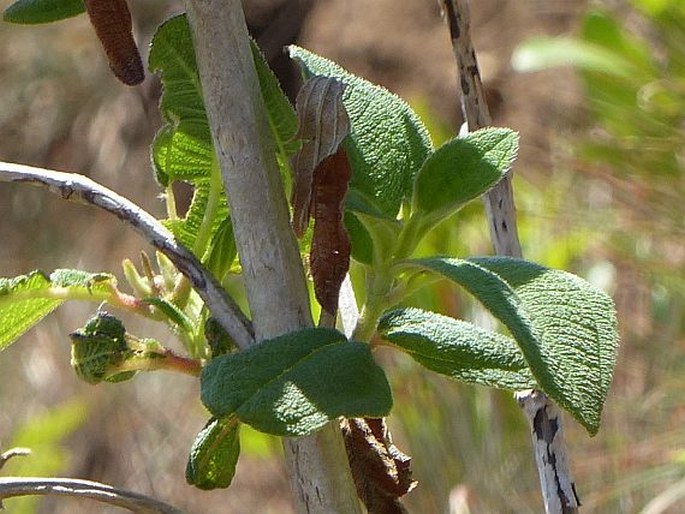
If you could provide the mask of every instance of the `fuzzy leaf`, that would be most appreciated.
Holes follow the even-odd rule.
[[[207,247],[215,248],[219,230],[227,222],[228,210],[215,159],[215,155],[202,95],[190,30],[184,14],[170,19],[160,26],[152,41],[149,62],[150,71],[161,73],[163,91],[160,106],[166,124],[158,133],[153,144],[152,157],[158,181],[165,186],[176,180],[190,182],[195,189],[191,205],[184,218],[165,221],[166,225],[182,243],[195,250],[200,258],[204,258]],[[252,43],[252,50],[269,121],[278,149],[280,162],[286,162],[288,157],[297,149],[298,143],[292,140],[296,130],[296,117],[292,108],[257,47]],[[206,246],[197,248],[196,240],[201,229],[209,232],[199,241]],[[214,262],[215,268],[224,268],[224,264]],[[211,254],[205,257],[211,259]]]
[[[486,128],[449,141],[432,153],[424,163],[416,178],[414,188],[413,207],[423,215],[438,219],[450,215],[468,202],[483,194],[503,178],[512,165],[518,151],[518,135],[510,129],[498,128]]]
[[[101,302],[109,297],[112,286],[116,284],[114,277],[105,273],[95,274],[74,270],[64,269],[55,271],[49,276],[39,271],[9,279],[0,277],[0,352],[65,301],[71,299],[89,300]]]
[[[368,345],[349,341],[338,331],[327,329],[306,329],[262,342],[246,351],[217,357],[204,368],[201,379],[201,395],[203,403],[215,417],[221,418],[234,414],[242,421],[263,432],[281,436],[300,436],[312,433],[339,416],[356,417],[381,417],[387,415],[392,405],[391,393],[384,372],[374,361]]]
[[[85,7],[82,0],[19,0],[14,3],[5,9],[3,16],[3,21],[18,24],[40,24],[53,22],[72,17],[85,12]]]
[[[210,490],[218,488],[228,488],[234,476],[237,462],[240,452],[239,428],[240,424],[235,416],[230,416],[226,418],[220,419],[212,418],[199,433],[192,445],[186,469],[186,479],[188,483],[204,490]]]
[[[428,132],[416,114],[403,100],[386,90],[348,72],[331,61],[296,46],[289,46],[289,55],[301,65],[307,77],[318,75],[337,78],[346,85],[343,101],[351,123],[351,134],[344,144],[354,173],[350,187],[360,191],[373,201],[384,214],[395,217],[403,200],[410,197],[414,176],[432,149]]]
[[[593,435],[598,431],[602,408],[610,385],[617,356],[618,339],[614,303],[606,294],[576,276],[518,259],[498,257],[465,260],[442,258],[422,259],[408,262],[444,276],[465,288],[508,328],[521,349],[533,374],[543,391],[565,408]]]
[[[438,314],[413,308],[405,308],[386,313],[379,321],[378,332],[385,339],[410,355],[419,363],[431,370],[456,380],[506,389],[517,390],[535,387],[535,381],[520,350],[513,339],[494,332],[488,331],[471,324]]]

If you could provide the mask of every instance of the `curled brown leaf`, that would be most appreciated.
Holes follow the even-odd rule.
[[[344,419],[340,421],[351,470],[358,495],[367,508],[369,514],[407,514],[399,498],[412,490],[418,483],[412,478],[411,465],[411,458],[399,450],[393,442],[384,419],[368,418]]]
[[[83,0],[90,20],[107,55],[110,67],[115,76],[126,85],[136,85],[142,82],[145,76],[143,64],[136,44],[132,34],[132,20],[126,0]]]
[[[315,76],[305,83],[298,94],[296,101],[296,108],[299,124],[295,137],[302,140],[302,147],[296,155],[293,163],[294,181],[292,198],[293,212],[293,227],[299,238],[307,230],[312,208],[312,191],[315,169],[327,158],[337,152],[344,138],[350,133],[350,122],[342,102],[344,84],[334,78]]]
[[[339,291],[349,267],[351,244],[343,223],[344,199],[352,173],[345,151],[341,147],[336,153],[322,161],[315,171],[312,204],[313,208],[314,226],[310,256],[310,265],[316,297],[324,310],[334,316],[337,311]]]

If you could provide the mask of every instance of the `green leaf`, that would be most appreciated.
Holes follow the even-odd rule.
[[[237,462],[240,452],[240,445],[239,434],[240,424],[235,416],[231,416],[221,419],[212,418],[197,436],[192,446],[186,469],[186,479],[188,483],[204,490],[210,490],[218,488],[225,488],[229,486],[234,476]]]
[[[395,218],[402,201],[411,196],[414,176],[432,149],[428,132],[414,111],[400,98],[384,89],[350,73],[331,61],[296,46],[289,46],[289,55],[301,65],[307,77],[319,75],[337,78],[346,84],[343,101],[351,123],[351,134],[346,140],[345,147],[353,172],[350,188],[358,191],[370,198],[384,214]]]
[[[70,334],[72,343],[71,364],[78,377],[91,384],[96,384],[103,381],[114,382],[120,382],[130,379],[135,375],[134,371],[121,372],[119,368],[133,353],[128,347],[125,328],[122,322],[115,317],[105,312],[98,311],[83,327]]]
[[[210,244],[209,254],[206,264],[208,268],[219,281],[222,281],[228,272],[236,257],[237,253],[237,249],[230,217],[225,217],[216,231]]]
[[[378,211],[373,204],[358,191],[353,190],[348,192],[345,201],[345,209],[353,214],[355,221],[361,225],[361,230],[347,220],[345,229],[359,232],[351,234],[357,237],[357,244],[364,237],[370,237],[369,244],[356,250],[368,252],[369,256],[361,255],[361,259],[355,255],[358,261],[374,265],[381,268],[391,257],[402,228],[401,222],[394,218],[389,217]]]
[[[161,311],[169,320],[175,324],[185,333],[192,333],[194,330],[193,323],[183,311],[176,305],[163,298],[152,296],[143,299],[142,302],[155,307]]]
[[[525,41],[516,48],[512,56],[512,67],[519,72],[533,72],[561,66],[572,66],[589,71],[594,71],[604,74],[609,74],[627,78],[638,71],[630,62],[614,52],[596,44],[572,38],[552,37],[536,37]]]
[[[514,340],[500,334],[482,329],[472,324],[434,313],[413,308],[393,310],[383,315],[379,322],[378,331],[383,338],[410,355],[418,362],[430,370],[449,377],[456,380],[507,389],[517,390],[535,387],[536,383],[519,348]]]
[[[496,317],[507,327],[519,345],[534,376],[542,389],[568,411],[593,435],[598,431],[602,408],[610,385],[617,356],[618,339],[614,304],[609,296],[576,276],[517,259],[499,257],[467,259],[436,258],[407,261],[410,266],[418,266],[439,274],[459,284],[470,292]]]
[[[434,219],[443,218],[455,212],[465,204],[483,194],[503,178],[515,160],[518,148],[518,135],[510,129],[498,128],[486,128],[452,140],[447,142],[428,157],[418,174],[414,185],[413,208],[424,216],[428,215]]]
[[[86,10],[82,0],[19,0],[6,8],[3,14],[3,21],[18,24],[40,24],[53,22],[72,17],[82,13]]]
[[[153,38],[149,59],[149,67],[152,72],[161,72],[163,91],[160,106],[166,124],[158,133],[153,143],[152,158],[157,179],[164,186],[179,180],[191,183],[195,189],[191,206],[183,219],[166,220],[165,224],[183,244],[193,249],[200,258],[204,257],[207,248],[214,246],[218,230],[227,223],[228,210],[215,158],[215,154],[204,104],[190,30],[184,14],[172,18],[161,25]],[[255,44],[252,42],[252,50],[269,121],[276,143],[280,163],[287,163],[288,158],[297,148],[298,143],[292,140],[297,128],[297,120],[293,109]]]
[[[108,299],[112,288],[116,283],[114,277],[105,273],[96,274],[75,270],[55,270],[49,277],[41,271],[34,271],[29,274],[11,278],[0,278],[0,352],[65,301],[71,299],[87,300],[100,302]]]
[[[210,362],[203,370],[201,380],[201,395],[203,403],[215,417],[220,418],[235,414],[240,420],[263,432],[281,436],[300,436],[309,434],[323,427],[327,422],[340,416],[355,417],[381,417],[388,414],[392,405],[391,392],[383,370],[375,363],[368,345],[349,341],[339,332],[329,329],[306,329],[262,342],[246,351],[220,356]]]

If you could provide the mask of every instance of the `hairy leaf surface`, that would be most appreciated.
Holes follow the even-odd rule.
[[[499,257],[484,257],[465,260],[445,258],[434,258],[409,261],[413,265],[438,273],[464,287],[507,327],[519,345],[537,382],[544,391],[566,409],[593,435],[598,431],[602,408],[610,385],[617,356],[618,339],[614,303],[606,294],[574,275],[518,259]]]
[[[374,361],[368,345],[349,341],[339,332],[329,329],[307,329],[262,342],[246,351],[218,356],[203,369],[201,395],[203,403],[215,417],[220,418],[235,414],[240,420],[263,432],[281,436],[300,436],[312,433],[339,416],[356,417],[379,417],[387,415],[392,405],[391,393],[384,372]]]
[[[431,370],[456,380],[507,389],[517,390],[535,387],[535,381],[520,350],[513,339],[449,317],[415,308],[403,308],[386,313],[379,321],[378,332],[385,339],[410,355],[419,363]]]
[[[40,271],[34,271],[29,274],[11,278],[0,278],[0,352],[65,301],[71,299],[102,301],[108,298],[112,287],[116,282],[113,276],[102,273],[96,274],[70,269],[55,270],[50,276]]]

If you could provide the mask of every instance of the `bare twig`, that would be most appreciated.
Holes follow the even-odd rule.
[[[19,456],[27,456],[31,454],[31,450],[28,448],[19,447],[15,447],[8,450],[0,454],[0,469],[2,469],[5,464],[12,458]]]
[[[542,392],[530,390],[517,393],[516,397],[530,424],[544,503],[547,514],[572,514],[578,512],[579,504],[569,465],[568,451],[564,439],[561,412]],[[488,108],[474,48],[470,35],[470,23],[467,0],[442,0],[449,26],[453,49],[458,68],[462,109],[468,128],[471,131],[490,125],[492,120]],[[484,199],[493,244],[496,254],[517,257],[522,256],[517,230],[515,209],[510,173],[487,194]]]
[[[290,226],[287,204],[275,158],[272,140],[251,53],[240,0],[185,0],[202,85],[205,104],[224,184],[232,211],[232,219],[248,300],[254,323],[257,342],[298,329],[312,326],[308,295],[297,242]],[[331,423],[320,431],[308,437],[284,440],[286,462],[298,512],[316,514],[355,514],[361,511],[349,468],[338,423]]]
[[[198,260],[192,253],[178,242],[174,237],[158,220],[129,200],[88,178],[80,174],[68,173],[11,163],[0,162],[0,182],[25,183],[46,188],[51,192],[66,200],[98,207],[114,215],[132,228],[151,244],[170,259],[182,274],[187,277],[224,329],[235,341],[238,346],[244,349],[252,343],[253,335],[251,323],[207,269]]]
[[[124,508],[138,514],[185,514],[181,510],[153,498],[134,492],[118,489],[108,485],[87,480],[63,478],[6,477],[1,477],[0,482],[0,508],[2,508],[2,500],[13,497],[31,495],[58,495],[92,499],[104,503]]]

